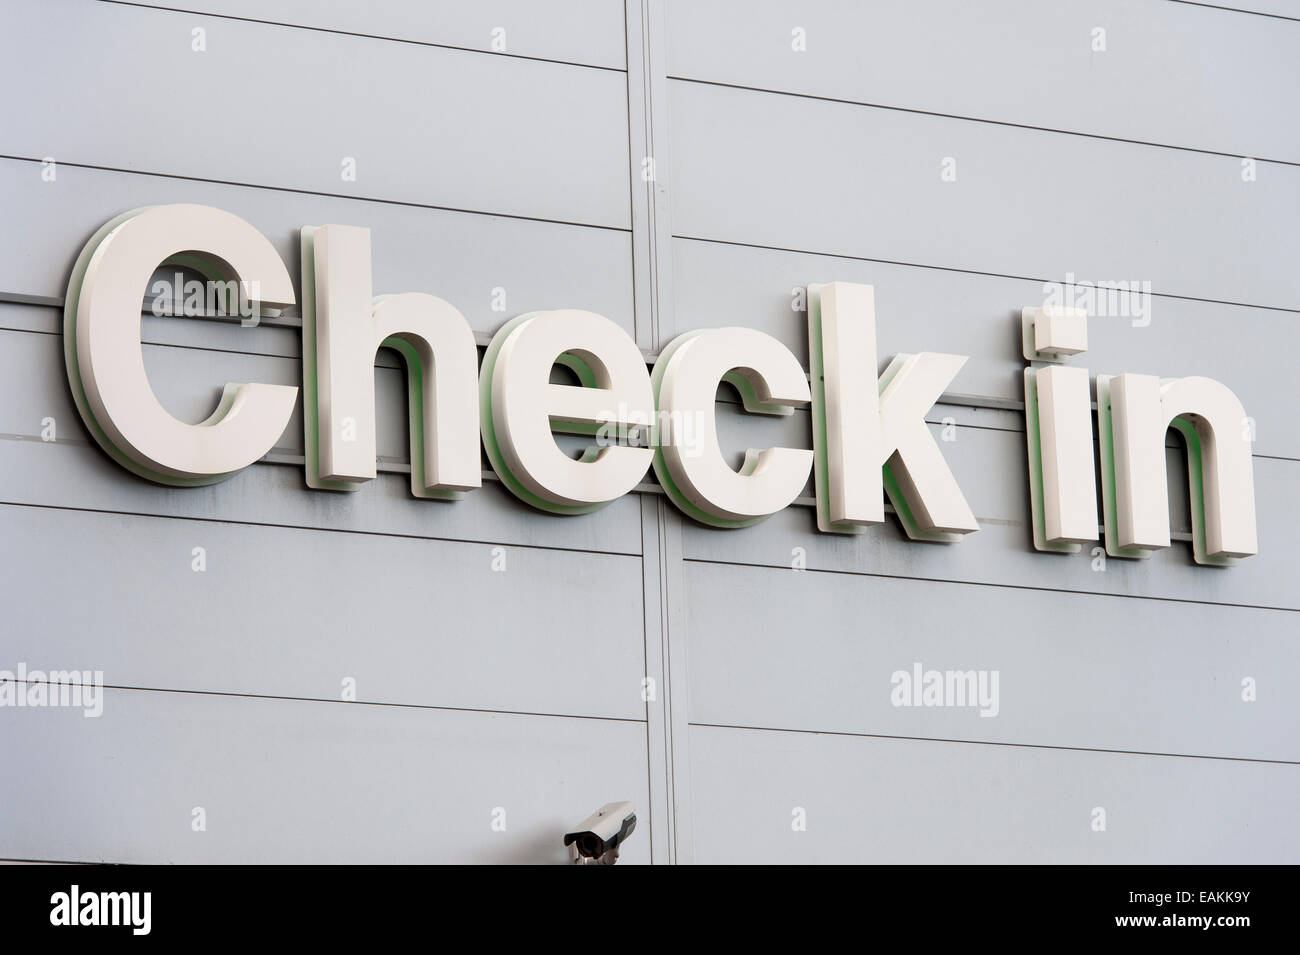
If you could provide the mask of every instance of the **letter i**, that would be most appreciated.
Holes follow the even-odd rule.
[[[1087,351],[1087,313],[1084,309],[1049,306],[1022,309],[1023,355],[1030,362],[1053,364],[1027,367],[1024,373],[1027,441],[1034,547],[1041,552],[1078,553],[1081,544],[1098,540],[1099,524],[1088,369],[1058,365],[1070,356]]]

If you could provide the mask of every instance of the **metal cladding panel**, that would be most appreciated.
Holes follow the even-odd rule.
[[[102,716],[71,708],[0,708],[0,799],[0,859],[123,862],[564,862],[562,833],[607,801],[634,800],[639,820],[624,862],[1300,862],[1296,744],[1298,407],[1300,134],[1280,117],[1294,112],[1300,21],[1278,0],[1193,4],[1160,0],[756,2],[738,19],[726,3],[673,0],[336,4],[210,0],[126,3],[12,1],[0,39],[0,117],[0,485],[0,671],[102,670]],[[265,234],[301,295],[300,228],[332,224],[369,227],[375,295],[430,292],[461,311],[483,347],[504,323],[528,312],[572,307],[607,315],[652,360],[680,333],[734,325],[770,334],[810,372],[804,286],[836,280],[874,285],[879,374],[895,354],[931,351],[969,357],[925,420],[980,526],[958,544],[909,541],[894,514],[859,536],[818,533],[811,479],[793,505],[741,531],[707,528],[680,514],[653,477],[596,513],[559,518],[523,504],[485,467],[483,486],[455,503],[410,495],[408,384],[394,352],[375,357],[378,477],[351,494],[306,487],[302,399],[269,456],[211,487],[167,488],[135,477],[100,450],[80,418],[64,370],[62,307],[74,259],[93,232],[125,210],[171,202],[217,206]],[[1069,362],[1096,375],[1210,376],[1232,388],[1249,416],[1260,553],[1226,569],[1192,563],[1189,483],[1180,439],[1166,442],[1172,546],[1143,561],[1035,552],[1031,525],[1020,311],[1065,291],[1065,283],[1129,283],[1089,317],[1088,351]],[[143,367],[163,407],[191,423],[211,414],[227,381],[303,385],[300,310],[258,325],[155,316],[141,287]],[[734,467],[754,448],[811,448],[814,415],[751,416],[725,385],[714,408],[721,450]],[[974,678],[974,702],[898,689],[917,669]],[[566,434],[557,443],[574,456],[591,440]]]

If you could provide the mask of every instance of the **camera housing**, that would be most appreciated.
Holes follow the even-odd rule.
[[[579,824],[577,828],[564,836],[564,845],[569,847],[572,864],[592,864],[613,865],[617,860],[620,848],[636,827],[635,804],[629,801],[607,803]]]

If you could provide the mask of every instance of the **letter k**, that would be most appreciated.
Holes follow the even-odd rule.
[[[905,531],[911,539],[953,541],[979,527],[924,418],[967,360],[966,356],[926,353],[897,355],[877,381],[873,376],[877,363],[873,287],[868,285],[838,282],[808,287],[810,357],[812,377],[815,466],[819,530],[853,534],[884,520],[882,487],[889,497]]]

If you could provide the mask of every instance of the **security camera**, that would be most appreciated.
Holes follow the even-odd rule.
[[[636,825],[635,806],[631,801],[607,803],[564,836],[564,845],[570,847],[570,856],[572,864],[589,865],[613,865],[617,862],[620,846],[634,830]]]

